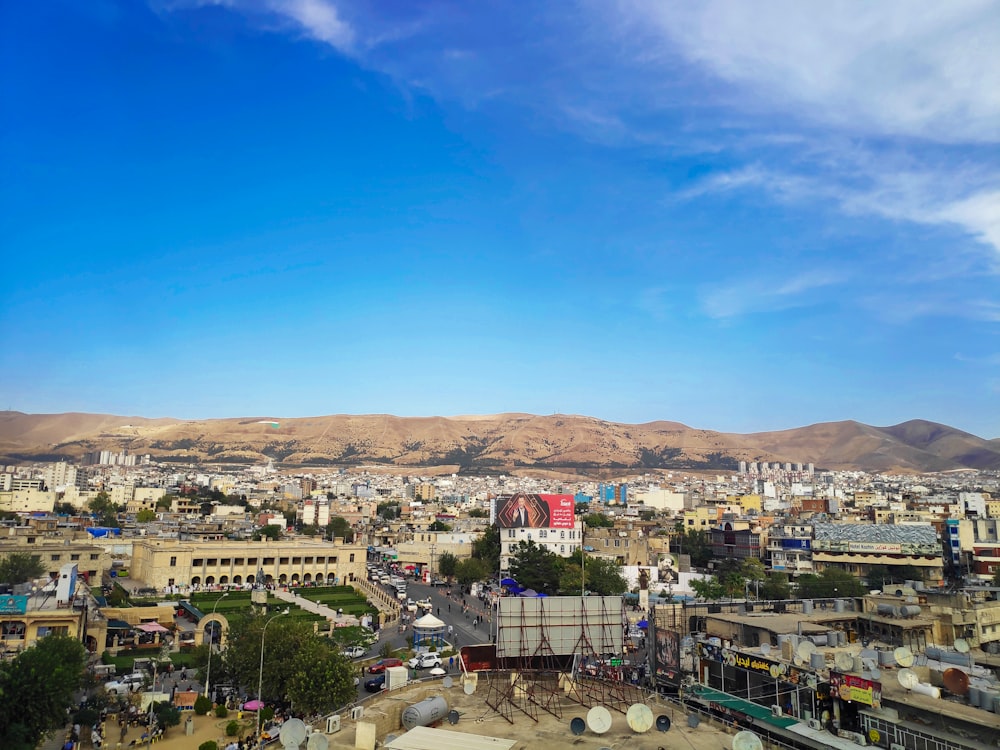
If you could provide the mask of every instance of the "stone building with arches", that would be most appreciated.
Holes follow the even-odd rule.
[[[182,591],[224,587],[249,587],[259,582],[258,578],[263,575],[264,583],[273,585],[346,584],[366,578],[367,545],[348,544],[338,537],[333,542],[296,537],[282,540],[238,541],[228,540],[194,541],[170,539],[143,539],[134,541],[130,577],[160,591],[174,589]]]

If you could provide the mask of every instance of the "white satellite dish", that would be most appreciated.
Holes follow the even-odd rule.
[[[279,738],[283,747],[289,750],[297,750],[306,736],[307,730],[305,723],[299,719],[293,718],[284,722],[279,733]]]
[[[807,663],[810,661],[812,654],[818,650],[812,641],[804,640],[800,641],[796,649],[795,655]]]
[[[453,678],[450,676],[445,676],[442,682],[442,686],[447,689],[453,687]]]
[[[899,666],[904,668],[911,667],[914,662],[914,655],[910,648],[906,646],[902,646],[894,649],[893,653],[895,661]]]
[[[463,691],[465,695],[471,695],[475,693],[476,687],[474,683],[470,681],[464,684]]]
[[[874,668],[870,671],[870,675],[873,680],[878,680],[881,676],[881,672],[878,668]]]
[[[651,729],[655,721],[652,711],[647,705],[641,703],[637,703],[630,706],[626,713],[626,719],[629,727],[636,733],[644,733]]]
[[[594,706],[587,712],[586,722],[589,729],[597,734],[604,734],[611,728],[612,722],[612,718],[610,712],[604,706]]]
[[[809,659],[804,659],[796,654],[793,658],[793,664],[798,667],[806,667],[809,663]]]
[[[329,745],[329,741],[325,734],[319,732],[315,732],[309,736],[307,743],[307,750],[328,750]]]
[[[732,750],[763,750],[763,745],[761,739],[753,732],[747,730],[743,730],[735,734],[732,741]]]
[[[842,671],[853,671],[854,661],[853,656],[848,652],[842,651],[835,654],[835,664],[837,668]]]
[[[918,675],[912,670],[908,668],[904,668],[899,671],[897,678],[898,683],[905,689],[910,690],[920,682]]]
[[[954,647],[957,652],[962,653],[967,653],[970,651],[970,647],[967,641],[963,638],[959,638],[954,640]]]
[[[760,645],[760,653],[765,656],[769,655],[771,651],[771,647],[770,643],[766,642]]]

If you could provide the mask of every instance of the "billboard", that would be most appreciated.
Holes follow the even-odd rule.
[[[575,522],[575,501],[573,495],[535,494],[518,493],[514,495],[498,497],[495,501],[495,519],[500,528],[546,528],[573,529]]]
[[[837,695],[843,700],[865,704],[877,708],[881,708],[882,688],[881,683],[869,680],[857,676],[830,671],[830,683],[831,695]]]
[[[25,614],[27,610],[28,599],[28,595],[2,595],[0,598],[0,614]]]
[[[654,667],[656,676],[662,678],[673,681],[679,681],[680,671],[680,634],[673,630],[657,628],[655,630],[655,660]]]
[[[621,654],[624,649],[625,629],[622,622],[626,622],[623,598],[619,596],[564,597],[501,597],[498,602],[498,627],[496,649],[497,657],[529,657],[534,655],[605,654]]]

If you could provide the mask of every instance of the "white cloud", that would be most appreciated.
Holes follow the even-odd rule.
[[[706,288],[701,295],[702,310],[710,317],[720,319],[736,317],[750,313],[775,312],[818,304],[816,292],[822,288],[843,284],[849,279],[846,273],[831,269],[817,269],[785,277],[761,277],[742,279]]]
[[[944,142],[996,142],[1000,135],[1000,8],[989,0],[954,0],[944,3],[914,3],[907,0],[883,0],[877,3],[859,2],[802,3],[797,0],[711,0],[695,3],[665,3],[654,0],[635,0],[624,5],[626,18],[648,46],[666,43],[689,61],[735,86],[746,107],[785,112],[805,121],[816,121],[855,133],[914,136]]]

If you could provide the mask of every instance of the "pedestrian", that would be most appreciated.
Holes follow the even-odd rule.
[[[448,607],[448,611],[450,614],[451,610],[451,605],[449,602]]]

